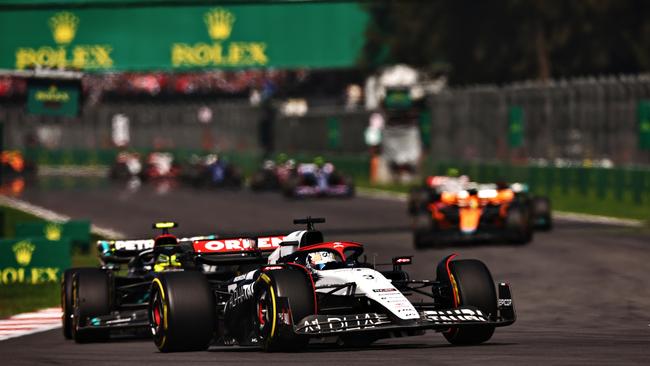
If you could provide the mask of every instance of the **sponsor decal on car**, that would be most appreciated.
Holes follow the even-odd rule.
[[[426,320],[428,320],[437,324],[455,323],[462,322],[487,322],[486,316],[478,309],[475,310],[466,308],[458,308],[460,309],[444,310],[438,310],[424,311],[423,314]]]
[[[361,330],[373,328],[382,325],[389,324],[390,322],[387,316],[383,314],[373,313],[367,313],[363,314],[343,315],[334,316],[324,315],[316,315],[310,316],[302,320],[302,324],[295,330],[299,333],[312,333],[312,334]]]
[[[193,242],[194,250],[199,253],[228,253],[259,250],[266,251],[273,250],[278,247],[284,238],[284,236],[274,236],[272,237],[261,237],[256,240],[248,238],[237,238],[213,240],[198,240]]]
[[[118,240],[114,241],[114,247],[116,251],[140,251],[148,249],[152,249],[154,246],[154,240],[150,239],[144,239],[142,240]]]
[[[373,289],[373,292],[383,293],[384,292],[393,292],[398,290],[395,288],[384,288],[382,289]]]

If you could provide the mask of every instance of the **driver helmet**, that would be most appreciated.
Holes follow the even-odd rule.
[[[334,253],[327,251],[318,251],[309,254],[307,258],[307,266],[313,269],[320,270],[324,269],[325,265],[331,262],[335,262],[336,260]]]

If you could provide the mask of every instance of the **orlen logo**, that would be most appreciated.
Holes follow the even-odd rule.
[[[194,248],[196,252],[223,252],[244,251],[253,249],[255,244],[254,240],[250,239],[225,239],[223,240],[197,241],[194,244]]]
[[[199,253],[231,252],[255,250],[255,239],[239,238],[237,239],[225,239],[219,240],[197,241],[194,242],[194,250]],[[258,238],[258,248],[261,250],[272,250],[278,247],[284,237],[281,236],[277,237],[268,237]]]
[[[257,239],[258,248],[261,250],[275,249],[275,248],[279,247],[280,243],[284,240],[285,236],[275,236],[273,237],[261,237]]]

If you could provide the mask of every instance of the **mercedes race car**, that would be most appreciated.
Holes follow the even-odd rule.
[[[176,253],[179,246],[200,239],[215,239],[214,235],[186,238],[177,238],[169,233],[169,229],[176,226],[173,222],[155,223],[155,228],[164,230],[162,234],[153,239],[119,240],[98,240],[97,247],[101,266],[97,268],[73,268],[65,271],[61,285],[62,325],[64,337],[80,343],[106,340],[111,336],[149,335],[148,328],[148,313],[149,295],[152,281],[162,272],[177,270],[183,266],[182,258],[177,258]],[[126,274],[121,271],[121,265],[126,265]]]
[[[211,345],[257,346],[267,351],[301,349],[313,341],[329,341],[343,345],[363,346],[386,337],[422,335],[427,329],[439,332],[453,345],[477,344],[490,340],[496,328],[513,324],[516,320],[509,284],[503,283],[495,284],[487,267],[476,259],[457,260],[453,254],[445,258],[436,266],[435,279],[414,280],[404,268],[413,258],[405,256],[392,259],[392,268],[383,269],[362,260],[363,246],[357,243],[342,241],[325,241],[322,233],[314,229],[314,224],[325,220],[308,218],[293,221],[307,226],[307,230],[296,231],[286,236],[263,241],[258,239],[198,240],[193,242],[193,258],[196,263],[209,264],[222,269],[237,267],[239,271],[204,272],[193,270],[160,273],[153,281],[149,298],[149,319],[155,345],[163,352],[206,350]],[[269,248],[274,248],[270,255],[266,254]]]
[[[426,187],[412,190],[408,202],[409,212],[413,217],[413,239],[416,248],[422,248],[439,244],[454,243],[472,240],[503,240],[519,244],[529,243],[533,237],[533,213],[528,197],[515,191],[509,186],[493,184],[480,184],[469,181],[467,177],[429,177]]]

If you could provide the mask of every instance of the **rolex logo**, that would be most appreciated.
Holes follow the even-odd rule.
[[[53,241],[57,241],[61,239],[61,229],[60,225],[56,224],[49,224],[45,227],[44,232],[46,239]]]
[[[215,8],[205,13],[204,18],[210,37],[214,40],[223,40],[228,38],[231,33],[233,25],[236,19],[234,14],[223,8]]]
[[[49,25],[52,31],[53,37],[57,44],[68,44],[74,39],[79,21],[79,18],[73,14],[69,12],[59,12],[49,19]]]
[[[15,244],[12,249],[15,254],[17,263],[22,266],[27,266],[31,261],[33,253],[36,247],[31,243],[27,241],[22,241]]]

